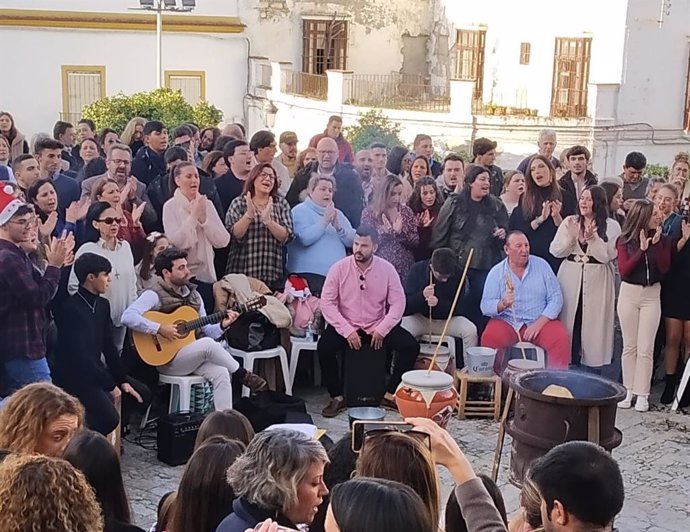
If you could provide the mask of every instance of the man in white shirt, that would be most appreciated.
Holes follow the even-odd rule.
[[[215,340],[221,337],[239,315],[235,312],[228,310],[227,317],[219,324],[205,326],[200,329],[205,336],[180,349],[173,360],[166,364],[157,368],[160,373],[176,376],[200,375],[212,384],[214,391],[214,404],[216,410],[232,409],[232,399],[231,374],[236,374],[242,384],[254,391],[261,391],[267,388],[267,382],[257,375],[247,371]],[[161,280],[153,289],[144,291],[122,314],[122,323],[131,329],[142,333],[160,336],[168,340],[176,340],[182,338],[175,326],[156,323],[144,317],[144,313],[153,310],[165,313],[171,313],[181,306],[190,306],[198,312],[200,317],[206,316],[202,300],[194,285],[189,282],[192,275],[187,265],[187,252],[173,248],[169,248],[160,253],[155,259],[154,268]]]

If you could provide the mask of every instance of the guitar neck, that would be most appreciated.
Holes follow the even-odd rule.
[[[224,310],[216,313],[209,315],[193,320],[184,323],[184,329],[188,332],[193,331],[205,326],[221,322],[225,318],[227,314]]]

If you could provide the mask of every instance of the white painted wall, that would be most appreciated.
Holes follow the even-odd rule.
[[[2,27],[0,31],[0,41],[12,43],[13,53],[4,55],[3,71],[17,73],[14,83],[2,83],[0,107],[13,113],[18,126],[26,136],[41,131],[51,131],[62,109],[61,65],[106,65],[106,95],[125,94],[156,89],[156,49],[155,32],[136,32],[16,28]],[[243,98],[246,91],[247,67],[247,45],[242,36],[163,33],[163,70],[200,70],[206,72],[206,99],[222,110],[227,121],[243,117]]]
[[[454,0],[441,0],[445,5],[447,16],[456,29],[477,29],[481,26],[486,26],[486,50],[484,80],[484,102],[493,101],[499,105],[516,106],[520,104],[517,96],[520,89],[527,90],[527,107],[539,109],[539,115],[548,115],[550,108],[555,42],[555,37],[592,37],[592,55],[590,75],[590,83],[618,83],[621,79],[626,6],[628,0],[582,0],[575,2],[568,0],[532,0],[521,2],[506,0],[484,0],[480,2],[458,2]],[[529,65],[519,65],[520,42],[531,42],[531,59]]]
[[[14,9],[29,9],[59,11],[98,12],[125,12],[132,8],[140,7],[139,0],[29,0],[3,0],[0,7]],[[237,16],[238,8],[238,0],[197,0],[197,6],[193,13],[200,15]]]

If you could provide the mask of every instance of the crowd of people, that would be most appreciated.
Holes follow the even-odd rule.
[[[317,300],[307,321],[321,331],[317,351],[330,399],[322,414],[332,418],[346,409],[347,354],[367,348],[385,353],[383,406],[395,410],[394,394],[404,373],[421,362],[420,343],[423,334],[439,334],[447,318],[460,354],[477,345],[496,349],[495,372],[502,373],[517,342],[529,342],[543,349],[547,367],[600,373],[615,361],[614,338],[618,323],[622,334],[622,380],[628,394],[618,407],[647,411],[655,361],[663,358],[667,380],[661,403],[673,402],[690,339],[688,291],[690,163],[687,153],[677,154],[668,179],[645,177],[646,157],[638,151],[627,154],[619,176],[597,176],[586,146],[569,146],[556,158],[557,135],[552,129],[539,132],[538,151],[507,172],[496,166],[497,143],[484,137],[473,140],[471,162],[451,152],[437,162],[430,135],[417,134],[411,149],[375,142],[355,153],[342,133],[342,118],[334,115],[301,153],[295,132],[257,131],[248,139],[241,123],[201,130],[189,122],[169,131],[163,122],[134,117],[122,133],[108,127],[98,132],[92,121],[56,122],[52,135],[38,134],[29,143],[9,113],[0,111],[0,332],[0,396],[8,397],[3,417],[24,390],[58,394],[51,381],[76,399],[59,407],[57,429],[45,417],[38,421],[76,449],[45,450],[44,445],[57,445],[57,436],[32,434],[36,441],[17,444],[8,435],[0,447],[17,454],[65,455],[94,484],[82,458],[134,410],[147,408],[155,394],[137,373],[137,358],[127,360],[130,333],[141,333],[169,341],[181,340],[181,329],[151,320],[150,310],[166,314],[190,306],[204,322],[197,338],[155,369],[164,375],[202,375],[212,386],[215,411],[231,409],[234,383],[260,392],[270,386],[265,377],[243,369],[224,343],[241,317],[228,298],[218,299],[225,290],[276,295],[279,307],[300,283],[300,294]],[[321,509],[326,531],[394,528],[350,514],[347,501],[361,498],[407,508],[397,516],[416,531],[438,528],[438,493],[403,490],[396,484],[368,479],[379,475],[357,461],[360,478],[333,489],[327,513],[322,503],[332,486],[324,483],[324,466],[332,461],[323,449],[292,434],[259,435],[238,445],[221,438],[200,447],[188,465],[191,481],[225,483],[225,476],[206,471],[208,460],[226,460],[228,484],[213,513],[205,500],[203,531],[220,524],[220,531],[244,530],[269,517],[290,528],[312,521]],[[502,530],[506,523],[448,436],[423,422],[416,422],[431,441],[431,461],[448,466],[460,487],[454,493],[465,520],[486,520],[483,530]],[[600,509],[561,495],[551,476],[557,467],[549,462],[535,469],[533,480],[553,519],[566,524],[545,530],[568,530],[569,516],[586,523],[610,524],[616,504],[603,496]],[[41,468],[46,475],[61,475],[57,461],[7,460],[8,478],[21,484],[25,469]],[[200,517],[185,509],[183,477],[168,530],[197,529],[184,520]],[[127,524],[129,514],[120,500],[112,511],[103,508],[103,517]],[[597,452],[587,447],[569,447],[575,458]],[[275,468],[274,486],[256,479]],[[460,356],[442,368],[451,373],[463,364]],[[85,427],[95,432],[73,439],[71,434]],[[21,430],[4,424],[0,431]],[[460,299],[449,317],[457,291]],[[688,392],[680,405],[690,404]]]

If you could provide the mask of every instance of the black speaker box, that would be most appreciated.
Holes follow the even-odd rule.
[[[161,417],[158,422],[157,437],[157,456],[158,460],[172,466],[182,465],[187,462],[193,451],[194,445],[199,428],[205,416],[200,413],[176,413],[166,415]]]

